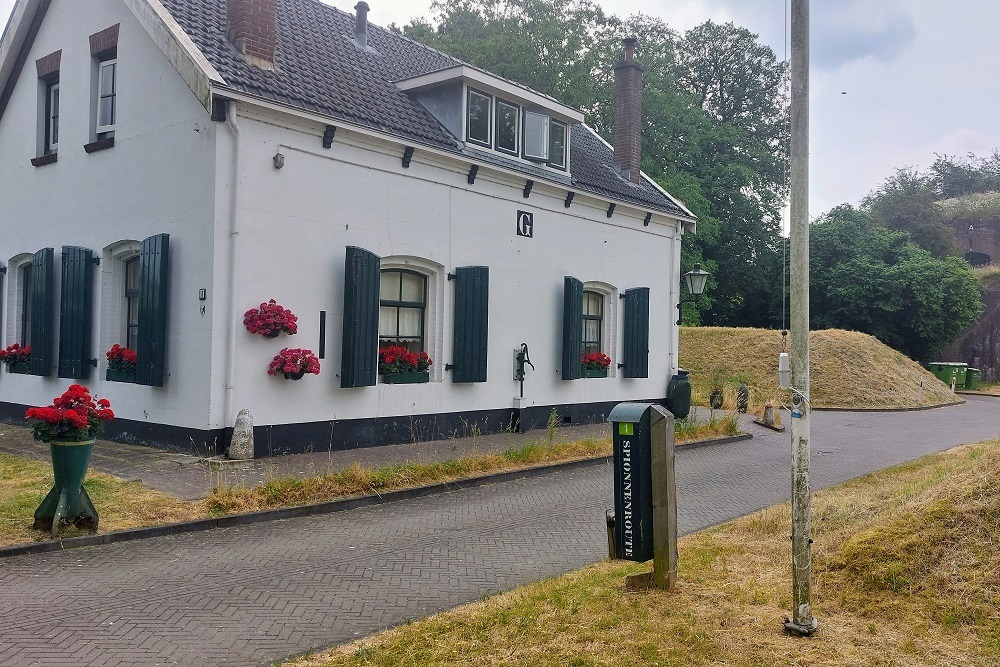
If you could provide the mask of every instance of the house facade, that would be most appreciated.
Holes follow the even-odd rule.
[[[14,420],[77,381],[111,400],[118,417],[108,431],[114,438],[201,451],[222,450],[240,409],[253,413],[258,455],[419,440],[545,424],[553,410],[568,423],[602,420],[616,402],[662,399],[677,363],[680,236],[694,227],[694,216],[640,172],[641,71],[629,41],[617,70],[615,147],[598,138],[576,109],[370,24],[363,1],[352,14],[309,0],[19,0],[0,42],[0,258],[4,262],[2,346],[31,345],[28,363],[8,365],[0,375],[0,414]],[[433,359],[425,379],[401,385],[378,371],[379,350],[393,345]],[[297,334],[268,338],[246,330],[244,312],[272,299],[297,315]],[[266,371],[281,348],[307,348],[319,358],[320,372],[295,381]],[[133,374],[110,373],[105,353],[116,344],[136,351]],[[580,358],[596,351],[611,357],[606,377],[586,377]],[[516,356],[526,343],[530,360],[522,382],[515,379]]]

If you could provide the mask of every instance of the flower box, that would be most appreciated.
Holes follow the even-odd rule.
[[[105,380],[114,382],[135,383],[135,370],[122,370],[109,368],[108,367]]]
[[[7,365],[7,369],[9,373],[22,374],[29,374],[30,370],[29,362],[17,362],[15,363],[11,363]]]
[[[608,377],[608,371],[607,367],[602,369],[583,369],[583,378],[604,378]]]
[[[390,384],[402,384],[425,383],[429,382],[429,371],[412,371],[410,372],[386,373],[382,375],[384,382]]]

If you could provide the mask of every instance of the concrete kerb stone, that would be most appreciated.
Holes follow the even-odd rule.
[[[463,479],[370,495],[349,497],[320,503],[205,519],[109,532],[101,534],[0,547],[0,559],[24,555],[37,554],[165,536],[256,524],[264,522],[345,511],[434,495],[491,484],[544,475],[549,473],[611,463],[613,457],[607,456],[551,464]],[[721,445],[752,439],[752,434],[744,434],[677,445],[678,449],[692,449],[714,445]]]
[[[926,406],[922,406],[895,408],[851,408],[829,407],[813,407],[812,411],[831,412],[862,412],[866,413],[879,412],[911,412],[932,410],[960,405],[966,402],[963,398],[957,401],[941,404]],[[958,393],[966,393],[964,392],[955,392]]]

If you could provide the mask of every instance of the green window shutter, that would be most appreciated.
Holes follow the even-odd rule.
[[[582,337],[583,320],[582,316],[583,284],[580,280],[567,275],[564,280],[563,342],[562,359],[562,380],[569,380],[582,378],[582,352],[583,348]]]
[[[63,246],[61,275],[58,377],[84,380],[89,379],[91,366],[93,286],[93,252],[89,249],[77,247]]]
[[[624,295],[624,369],[623,376],[627,378],[648,378],[649,338],[649,287],[627,289]]]
[[[345,388],[372,386],[376,385],[377,367],[380,273],[380,257],[359,247],[349,246],[346,251],[342,352],[341,386]]]
[[[456,288],[455,293],[453,382],[458,383],[486,382],[487,376],[489,275],[489,268],[484,266],[458,267],[455,272]]]
[[[55,294],[54,275],[54,248],[45,248],[35,253],[32,262],[32,277],[31,346],[32,350],[29,359],[29,374],[41,376],[50,376],[52,372],[52,358],[54,343],[54,298]]]
[[[136,384],[162,387],[165,376],[169,274],[169,234],[160,234],[146,239],[141,243],[139,261],[139,287]]]

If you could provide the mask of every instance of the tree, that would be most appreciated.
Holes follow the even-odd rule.
[[[947,155],[936,155],[936,159],[930,169],[929,179],[937,199],[941,200],[979,193],[1000,191],[1000,149],[996,149],[989,158],[978,158],[972,153],[961,159]]]
[[[914,243],[937,257],[941,258],[957,253],[957,246],[953,231],[944,224],[943,216],[936,204],[936,197],[932,180],[911,168],[901,168],[878,189],[866,196],[862,201],[862,209],[871,216],[874,222],[889,229],[907,232]]]
[[[870,215],[845,204],[831,210],[812,225],[810,235],[810,299],[813,328],[840,328],[865,332],[915,359],[929,361],[978,319],[982,307],[977,283],[967,264],[957,257],[936,258],[909,240],[908,234],[878,226]]]

